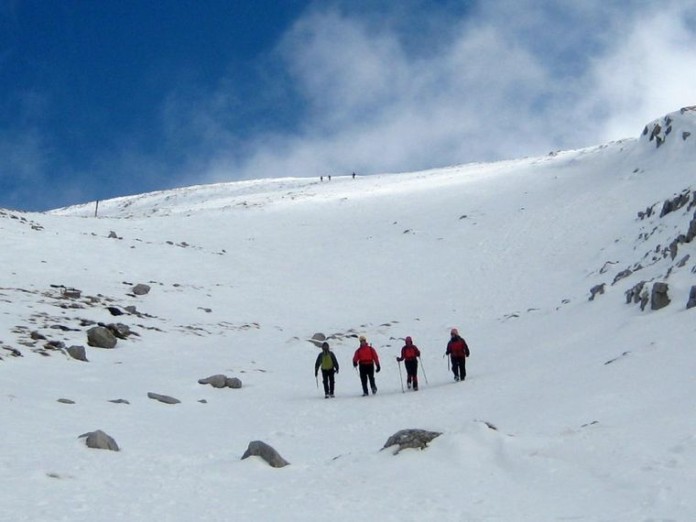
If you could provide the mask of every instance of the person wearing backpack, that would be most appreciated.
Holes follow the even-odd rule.
[[[466,342],[459,334],[458,330],[455,328],[451,328],[451,337],[447,345],[445,355],[450,355],[452,366],[452,373],[453,371],[455,381],[464,381],[466,377],[466,358],[470,356],[470,352]]]
[[[381,369],[378,355],[376,351],[372,346],[368,344],[365,336],[359,336],[360,347],[355,352],[353,359],[353,367],[359,367],[359,373],[364,396],[368,396],[368,389],[367,385],[369,380],[370,385],[373,395],[377,393],[377,389],[374,376],[375,372],[379,373]]]
[[[335,378],[335,374],[339,374],[339,365],[334,353],[330,349],[328,342],[324,342],[322,345],[322,351],[317,357],[315,364],[315,377],[317,377],[320,368],[322,372],[322,381],[325,394],[325,398],[334,398]]]
[[[414,392],[418,390],[418,379],[417,375],[418,371],[418,359],[420,356],[420,352],[416,345],[414,345],[410,336],[405,337],[405,344],[401,350],[401,356],[396,358],[397,362],[405,361],[404,362],[407,374],[407,388],[409,389],[413,388]]]

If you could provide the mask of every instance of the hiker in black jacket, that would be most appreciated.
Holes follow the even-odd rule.
[[[320,368],[322,372],[322,380],[325,393],[325,398],[334,398],[334,389],[335,381],[334,374],[338,374],[339,370],[339,365],[334,353],[330,351],[328,342],[324,342],[322,345],[322,352],[317,357],[315,364],[315,377],[317,376]]]

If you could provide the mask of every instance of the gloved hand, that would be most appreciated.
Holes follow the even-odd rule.
[[[354,369],[355,368],[357,367],[357,363],[354,362],[353,365]]]
[[[339,369],[337,368],[336,367],[335,373],[338,374],[339,373]]]
[[[399,362],[401,362],[401,359],[398,357],[396,357],[396,361]]]
[[[379,373],[381,369],[382,368],[378,365],[376,368],[376,372]]]
[[[318,372],[315,371],[315,377],[317,377],[318,376]]]

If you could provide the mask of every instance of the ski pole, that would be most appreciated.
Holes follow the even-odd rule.
[[[400,384],[401,384],[402,393],[406,393],[405,392],[403,385],[403,381],[402,377],[400,361],[397,358],[397,362],[399,369]]]
[[[426,384],[429,384],[428,381],[425,369],[421,359],[419,355],[418,359],[421,364],[421,368],[423,372],[423,374]]]

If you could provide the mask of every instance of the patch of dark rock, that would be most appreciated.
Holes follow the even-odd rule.
[[[86,350],[84,346],[78,345],[72,345],[66,349],[67,353],[74,359],[85,362],[89,362],[86,356]]]
[[[107,309],[112,316],[119,316],[124,315],[124,311],[123,311],[117,307],[112,306],[108,306]]]
[[[419,429],[403,429],[388,438],[382,449],[385,449],[394,446],[399,446],[394,452],[394,455],[398,454],[401,450],[409,448],[418,449],[425,449],[428,443],[437,437],[442,433]]]
[[[98,430],[86,433],[79,436],[78,438],[85,438],[85,442],[87,447],[95,449],[103,449],[113,451],[120,451],[119,446],[113,438],[101,430]]]
[[[242,383],[241,380],[235,377],[228,377],[223,374],[217,374],[209,377],[198,380],[198,383],[204,385],[210,385],[215,388],[221,389],[222,388],[229,388],[238,389],[242,387]]]
[[[692,309],[690,308],[696,307],[696,285],[690,288],[689,298],[686,307],[688,309]]]
[[[123,399],[115,399],[113,400],[109,400],[108,402],[116,404],[124,404],[128,405],[131,403],[127,400]]]
[[[147,393],[148,398],[167,404],[173,405],[174,404],[179,404],[181,401],[173,397],[167,395],[163,395],[151,392]]]
[[[131,292],[137,296],[140,296],[148,294],[150,292],[151,288],[149,285],[145,284],[137,284],[132,288]]]
[[[109,328],[102,326],[96,326],[91,328],[87,331],[88,341],[88,345],[94,347],[110,349],[114,348],[117,343],[117,339],[113,332]]]
[[[76,403],[72,400],[64,398],[60,398],[56,401],[63,404],[65,404],[72,405]]]
[[[272,467],[277,468],[281,468],[291,464],[283,458],[273,447],[262,441],[257,440],[249,443],[248,447],[241,459],[243,460],[253,456],[260,457]]]
[[[659,310],[669,305],[671,301],[668,295],[669,288],[667,283],[661,282],[657,282],[653,284],[651,295],[651,310]]]

